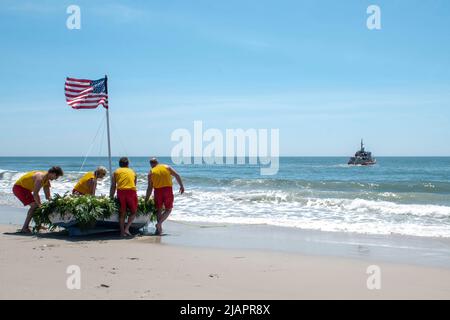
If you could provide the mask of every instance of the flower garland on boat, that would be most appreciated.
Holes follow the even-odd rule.
[[[108,197],[104,196],[97,197],[92,195],[74,196],[67,193],[63,195],[56,194],[51,200],[43,203],[34,213],[33,218],[36,226],[47,225],[52,229],[56,228],[50,221],[49,216],[54,213],[58,213],[62,215],[67,214],[72,214],[81,228],[87,228],[95,226],[96,220],[109,218],[112,214],[118,214],[120,206],[117,197],[113,200]],[[151,215],[150,221],[156,221],[156,208],[152,199],[146,202],[143,195],[138,198],[138,216],[146,216]]]

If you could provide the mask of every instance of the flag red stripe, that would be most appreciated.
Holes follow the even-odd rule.
[[[66,80],[67,81],[83,82],[90,83],[91,81],[92,80],[83,79],[79,79],[71,78],[67,77]]]
[[[84,89],[73,89],[66,86],[65,89],[65,91],[77,93],[85,92],[90,91],[94,90],[93,89],[92,87],[88,87]]]
[[[107,101],[107,98],[101,97],[99,97],[95,99],[74,99],[66,102],[70,105],[81,103],[88,103],[86,104],[94,103],[98,103],[100,101]]]
[[[103,93],[93,93],[92,91],[88,91],[88,92],[76,94],[77,93],[66,93],[66,97],[73,98],[79,97],[83,97],[89,95],[102,97],[100,96],[107,96],[107,94]]]
[[[77,105],[71,107],[74,109],[94,109],[98,107],[99,105],[103,105],[101,102],[100,104],[88,105]],[[109,106],[105,105],[103,106],[106,108]]]
[[[72,105],[81,103],[92,104],[90,103],[95,103],[99,104],[102,101],[108,101],[105,99],[93,99],[95,100],[90,99],[86,100],[85,99],[81,99],[79,100],[67,101],[68,104],[72,106]]]
[[[73,109],[95,109],[100,105],[102,105],[102,104],[99,104],[99,105],[91,106],[75,106],[71,108]],[[104,105],[102,106],[107,109],[108,107],[108,105]]]
[[[81,98],[90,96],[95,97],[107,97],[107,95],[103,93],[98,93],[86,92],[88,93],[80,94],[70,94],[66,93],[66,100],[71,100],[75,98]]]
[[[66,82],[66,87],[71,86],[69,87],[84,88],[88,88],[91,86],[88,84],[82,84],[72,83]]]
[[[108,104],[107,101],[99,101],[97,102],[78,102],[70,104],[68,105],[72,107],[79,106],[98,106],[100,104]]]
[[[107,100],[107,97],[97,97],[87,96],[85,97],[79,97],[68,99],[66,99],[67,103],[72,103],[76,102],[85,101],[89,102],[98,101],[104,99],[102,100]]]

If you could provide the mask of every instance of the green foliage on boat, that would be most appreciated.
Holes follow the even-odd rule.
[[[61,195],[56,194],[51,200],[43,203],[34,213],[33,218],[36,226],[46,225],[52,229],[56,228],[49,219],[50,215],[55,213],[63,215],[72,214],[76,220],[80,228],[87,228],[94,227],[97,219],[106,219],[119,212],[119,203],[117,197],[113,200],[105,196],[98,197],[89,195],[75,196],[68,194]],[[138,197],[138,216],[146,216],[151,215],[150,220],[155,222],[156,218],[156,209],[152,198],[147,203],[144,196]]]

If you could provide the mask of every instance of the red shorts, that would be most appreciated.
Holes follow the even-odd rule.
[[[22,202],[24,206],[27,206],[35,202],[32,192],[27,189],[23,188],[23,187],[18,185],[14,185],[13,188],[13,194]]]
[[[154,191],[154,197],[155,205],[157,209],[161,209],[164,204],[165,209],[172,209],[173,207],[174,197],[172,187],[163,187],[161,188],[155,188]]]
[[[117,190],[117,196],[120,203],[120,212],[126,212],[127,208],[129,209],[132,214],[136,213],[138,208],[138,201],[137,192],[134,190]]]

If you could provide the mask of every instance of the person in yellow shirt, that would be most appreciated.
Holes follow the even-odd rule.
[[[96,191],[97,183],[98,179],[102,179],[106,176],[107,172],[106,168],[100,166],[93,172],[89,172],[84,175],[83,176],[77,183],[74,188],[72,192],[73,195],[95,195]]]
[[[175,178],[180,187],[179,190],[180,194],[184,194],[184,188],[182,180],[179,174],[174,169],[167,165],[163,164],[159,164],[157,158],[152,158],[150,161],[151,170],[148,174],[148,184],[145,201],[148,201],[154,188],[154,200],[157,211],[157,215],[156,234],[158,235],[162,234],[162,224],[168,217],[172,211],[174,198],[172,186],[172,177],[176,177]]]
[[[124,157],[119,160],[119,168],[115,171],[112,179],[110,193],[110,197],[113,198],[117,188],[117,196],[120,203],[119,219],[120,229],[120,233],[122,237],[131,236],[129,229],[136,215],[138,207],[138,201],[136,183],[137,185],[137,175],[133,170],[129,168],[129,162],[128,158]],[[125,219],[128,208],[131,212],[125,227]]]
[[[29,225],[35,210],[41,205],[41,200],[39,194],[40,190],[43,189],[47,200],[51,199],[50,189],[51,187],[50,181],[55,180],[59,177],[63,176],[63,171],[58,165],[50,168],[47,172],[43,171],[32,171],[25,174],[16,181],[13,187],[13,194],[22,202],[24,206],[30,206],[23,226],[21,230],[22,233],[30,233]]]

